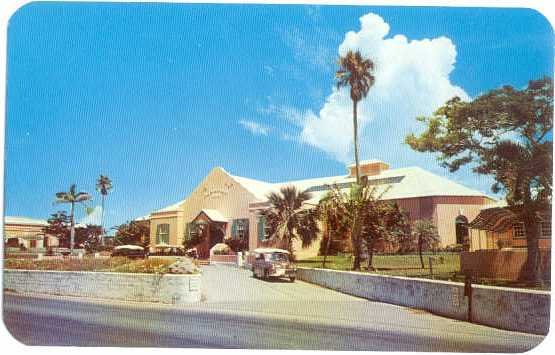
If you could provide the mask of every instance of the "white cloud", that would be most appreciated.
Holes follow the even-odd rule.
[[[349,31],[338,49],[338,55],[344,55],[350,50],[359,50],[364,57],[370,58],[374,61],[376,82],[365,99],[358,104],[359,137],[363,158],[387,158],[389,141],[399,148],[405,135],[417,128],[415,117],[422,115],[428,115],[453,96],[459,96],[464,99],[468,99],[466,92],[461,88],[452,84],[449,77],[456,61],[456,48],[449,38],[441,37],[432,39],[410,40],[401,34],[390,38],[385,38],[389,32],[389,26],[380,16],[370,13],[360,18],[361,27],[358,32]],[[301,129],[299,139],[303,142],[329,153],[339,161],[352,161],[352,104],[347,87],[340,90],[333,88],[319,112],[307,111],[298,116],[299,110],[289,109]]]
[[[270,128],[266,126],[256,122],[248,120],[240,120],[239,123],[244,128],[250,132],[255,135],[268,135]]]

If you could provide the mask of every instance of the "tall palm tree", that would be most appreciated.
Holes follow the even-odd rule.
[[[74,248],[75,233],[74,212],[74,208],[76,203],[82,203],[92,198],[88,193],[84,192],[76,192],[76,184],[71,184],[69,192],[60,192],[56,193],[56,198],[55,203],[66,203],[71,205],[70,214],[70,248],[72,252]]]
[[[375,79],[373,74],[374,68],[374,64],[372,60],[363,58],[359,51],[349,51],[344,57],[340,57],[339,62],[339,69],[336,73],[337,85],[338,89],[346,86],[350,86],[350,94],[353,104],[353,117],[354,149],[356,172],[356,182],[360,185],[359,158],[358,133],[357,110],[357,106],[359,101],[366,97],[370,89],[374,85]]]
[[[317,223],[316,212],[313,208],[308,207],[306,203],[311,198],[311,194],[306,191],[299,191],[293,186],[286,186],[281,188],[279,193],[274,192],[270,193],[267,197],[271,207],[262,212],[271,230],[271,235],[270,239],[278,239],[284,241],[293,259],[295,258],[292,242],[296,239],[301,240],[303,247],[309,246],[317,237],[319,230]]]
[[[112,187],[112,182],[108,176],[100,175],[97,181],[96,185],[96,189],[101,195],[101,220],[100,224],[102,233],[101,234],[101,244],[104,245],[104,227],[103,229],[104,212],[105,198],[108,194]]]

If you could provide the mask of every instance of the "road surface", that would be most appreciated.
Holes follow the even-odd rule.
[[[117,302],[75,298],[4,293],[3,315],[5,324],[14,337],[25,344],[38,345],[185,347],[279,349],[417,351],[512,352],[521,352],[532,348],[543,340],[542,336],[500,330],[445,318],[403,307],[368,301],[299,281],[292,283],[284,281],[263,281],[252,278],[250,272],[227,266],[218,265],[203,267],[203,301],[199,304],[177,306],[148,303]]]

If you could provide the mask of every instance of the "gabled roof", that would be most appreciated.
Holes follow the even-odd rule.
[[[219,211],[212,209],[202,209],[200,213],[204,213],[211,221],[216,222],[228,222],[228,219],[222,215]]]

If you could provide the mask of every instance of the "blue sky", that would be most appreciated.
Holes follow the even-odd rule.
[[[221,166],[233,174],[269,181],[280,181],[343,174],[350,156],[350,117],[335,113],[346,113],[344,93],[332,89],[336,59],[340,52],[353,46],[379,53],[377,84],[362,107],[361,131],[362,159],[376,158],[390,163],[392,168],[417,165],[487,193],[491,180],[463,171],[453,175],[439,167],[433,156],[411,151],[402,141],[405,134],[416,129],[414,115],[427,113],[454,93],[470,98],[504,84],[523,88],[529,80],[553,73],[553,41],[551,27],[540,13],[524,9],[490,9],[211,5],[32,3],[12,15],[8,30],[7,114],[5,144],[5,214],[44,218],[62,207],[52,205],[55,192],[67,190],[75,182],[79,189],[93,193],[95,180],[100,173],[111,177],[115,187],[106,204],[106,226],[112,226],[185,198],[214,166]],[[329,131],[342,137],[329,140]],[[91,206],[101,203],[97,193]],[[346,32],[354,31],[347,41]]]

